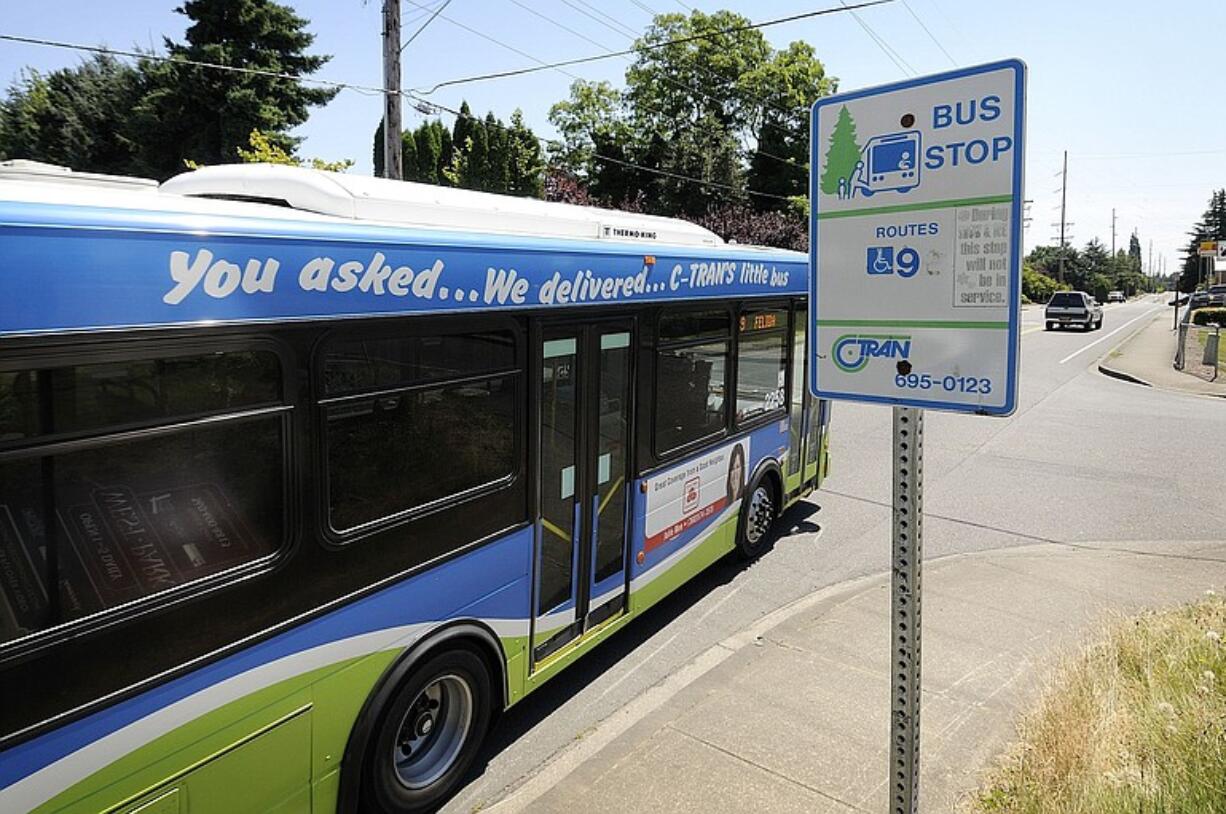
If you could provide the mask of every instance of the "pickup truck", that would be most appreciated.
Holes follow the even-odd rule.
[[[1048,331],[1058,327],[1071,326],[1075,325],[1085,330],[1095,330],[1101,327],[1103,319],[1103,308],[1090,294],[1079,291],[1056,292],[1045,308],[1045,326]]]

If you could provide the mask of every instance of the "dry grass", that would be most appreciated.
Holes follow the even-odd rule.
[[[1226,599],[1210,594],[1198,603],[1163,612],[1143,614],[1114,626],[1102,642],[1064,665],[1038,709],[1021,724],[1021,740],[979,795],[975,811],[996,814],[1114,814],[1226,812]]]

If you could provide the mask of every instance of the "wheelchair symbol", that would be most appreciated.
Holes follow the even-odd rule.
[[[884,246],[886,247],[868,247],[867,272],[870,275],[881,275],[892,274],[894,269],[894,247]]]

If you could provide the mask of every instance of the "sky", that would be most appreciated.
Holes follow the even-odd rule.
[[[1220,32],[1226,29],[1226,4],[1220,0],[1076,0],[899,0],[856,13],[877,39],[849,14],[839,13],[762,29],[774,48],[806,40],[844,91],[1009,57],[1020,57],[1029,67],[1026,186],[1032,220],[1025,234],[1027,248],[1057,242],[1062,152],[1068,151],[1067,215],[1072,242],[1080,246],[1095,236],[1110,248],[1113,208],[1117,247],[1127,248],[1129,234],[1137,230],[1147,266],[1152,239],[1155,272],[1164,257],[1166,271],[1176,268],[1192,225],[1204,210],[1213,187],[1226,186],[1226,131],[1221,124],[1221,102],[1211,91],[1220,72]],[[440,81],[625,48],[650,23],[651,12],[728,9],[758,21],[840,5],[838,0],[455,0],[403,51],[403,85],[423,90]],[[175,12],[176,0],[63,0],[52,7],[20,0],[0,0],[0,32],[118,48],[161,48],[163,36],[181,39],[188,20]],[[313,52],[333,56],[316,77],[368,86],[382,86],[380,0],[289,0],[316,36]],[[465,98],[478,115],[491,110],[504,121],[518,107],[538,135],[554,135],[546,115],[576,78],[622,83],[627,60],[613,58],[567,69],[442,89],[427,97],[454,109]],[[302,156],[356,160],[355,173],[371,172],[373,132],[383,112],[380,97],[346,89],[298,130]],[[0,42],[0,82],[10,84],[28,67],[46,71],[80,63],[82,55],[73,51]],[[405,40],[443,0],[403,0],[403,31]],[[406,104],[405,128],[416,126],[425,116]]]

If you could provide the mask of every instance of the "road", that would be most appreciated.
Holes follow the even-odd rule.
[[[1127,549],[1131,543],[1165,541],[1173,556],[1195,552],[1200,542],[1220,541],[1226,534],[1226,503],[1221,502],[1221,484],[1205,485],[1215,459],[1226,432],[1226,411],[1219,400],[1164,392],[1107,378],[1098,373],[1094,363],[1164,310],[1165,298],[1151,297],[1105,307],[1103,328],[1096,332],[1044,331],[1041,307],[1023,311],[1020,406],[1012,418],[998,419],[925,413],[925,558],[1039,542]],[[886,407],[838,403],[832,417],[832,472],[822,491],[784,518],[789,529],[767,556],[748,566],[718,564],[508,713],[463,788],[443,810],[466,813],[490,806],[595,726],[721,640],[749,626],[763,616],[806,594],[850,579],[888,570],[890,530],[890,410]]]

